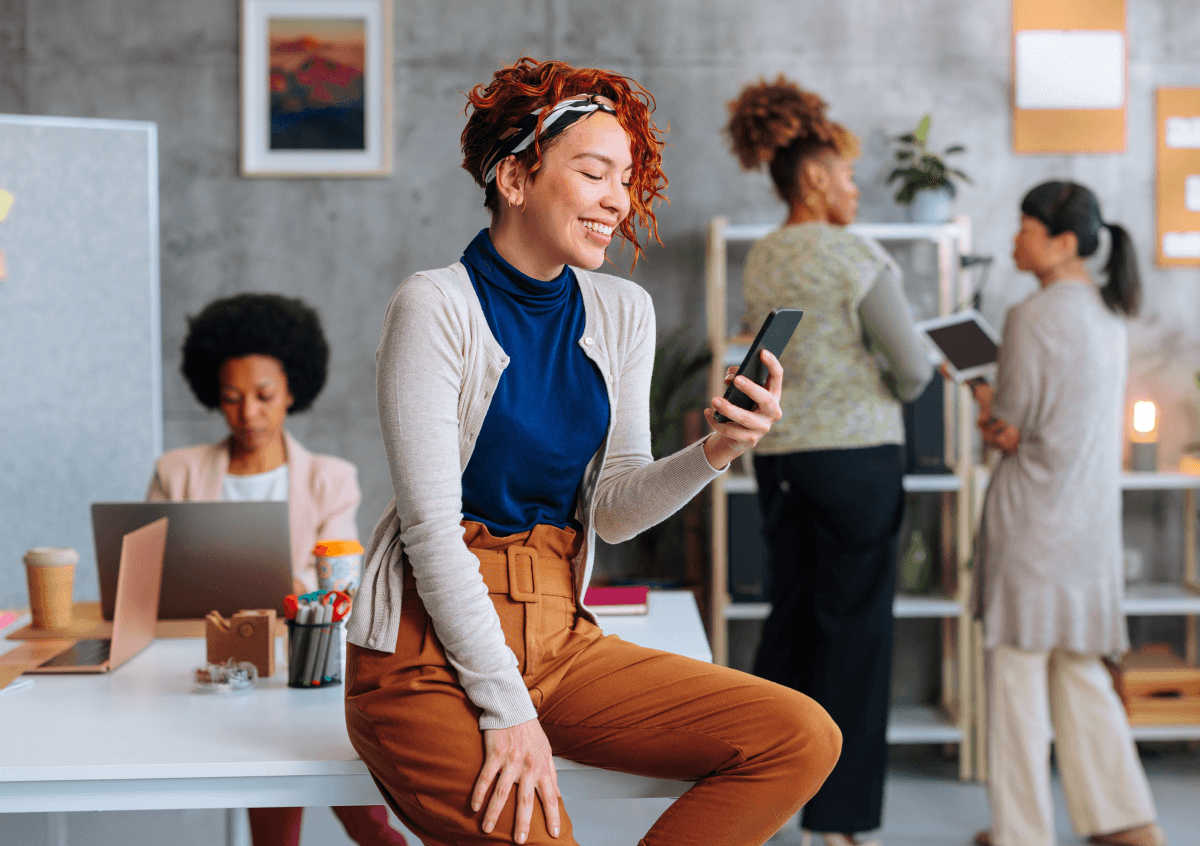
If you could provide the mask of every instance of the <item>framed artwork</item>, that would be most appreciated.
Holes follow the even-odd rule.
[[[241,170],[245,176],[379,176],[392,172],[391,114],[391,84],[392,0],[242,0],[241,65]]]

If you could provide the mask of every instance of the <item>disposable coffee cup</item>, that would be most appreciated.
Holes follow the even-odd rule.
[[[341,591],[353,596],[361,579],[362,561],[364,550],[359,541],[349,540],[319,540],[314,547],[313,552],[315,558],[319,590]]]
[[[58,630],[69,628],[72,620],[73,579],[75,566],[79,557],[76,551],[70,548],[39,547],[28,550],[24,556],[33,626],[35,629]]]

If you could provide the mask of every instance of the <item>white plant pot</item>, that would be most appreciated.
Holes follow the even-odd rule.
[[[909,221],[915,223],[938,224],[948,222],[950,215],[951,195],[948,189],[944,188],[918,190],[909,206],[907,211]]]

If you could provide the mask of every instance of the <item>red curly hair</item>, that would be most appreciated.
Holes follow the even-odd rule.
[[[524,56],[515,63],[497,70],[489,84],[476,86],[466,95],[471,112],[461,136],[463,167],[485,191],[485,207],[495,214],[500,209],[495,182],[485,185],[481,168],[504,132],[529,113],[579,94],[598,94],[614,103],[616,118],[629,136],[633,165],[629,191],[631,212],[620,224],[616,233],[634,246],[633,268],[644,251],[636,230],[639,224],[661,245],[653,205],[658,201],[667,199],[664,192],[669,182],[661,169],[662,133],[650,117],[656,105],[653,96],[635,81],[610,71],[597,69],[579,69],[560,61],[540,61]],[[534,143],[515,157],[532,174],[540,168],[544,151],[540,139],[545,112],[539,118]]]

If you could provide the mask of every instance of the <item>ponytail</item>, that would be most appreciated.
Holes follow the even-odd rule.
[[[1115,313],[1131,317],[1137,314],[1141,303],[1142,293],[1134,246],[1131,237],[1121,225],[1104,223],[1098,201],[1091,190],[1077,183],[1066,181],[1050,181],[1029,190],[1021,202],[1021,214],[1040,220],[1052,237],[1069,231],[1076,235],[1079,256],[1088,257],[1095,253],[1100,243],[1099,234],[1102,227],[1110,231],[1110,253],[1105,269],[1107,280],[1100,292],[1107,307]]]
[[[1140,279],[1133,242],[1127,231],[1119,224],[1105,223],[1111,235],[1110,253],[1105,269],[1107,280],[1100,292],[1105,303],[1113,312],[1132,317],[1138,313],[1142,296]]]

